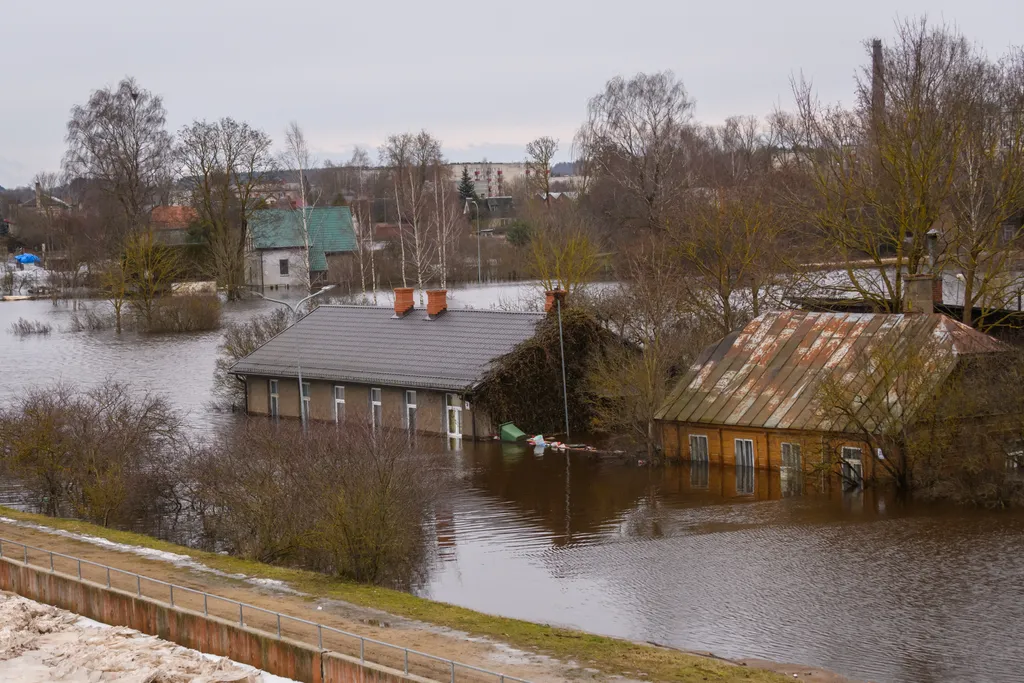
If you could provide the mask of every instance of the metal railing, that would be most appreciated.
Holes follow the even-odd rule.
[[[530,683],[526,680],[407,648],[217,595],[148,577],[132,572],[0,537],[0,556],[54,573],[59,572],[83,582],[87,581],[162,602],[165,596],[168,606],[200,612],[205,616],[212,616],[237,622],[240,626],[315,646],[322,651],[357,656],[361,662],[370,662],[435,680],[462,681],[492,681],[518,683]]]

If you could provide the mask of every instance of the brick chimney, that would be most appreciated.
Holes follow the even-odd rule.
[[[567,291],[559,289],[557,290],[546,291],[545,312],[549,313],[557,308],[556,301],[560,301],[564,307]]]
[[[942,283],[941,279],[931,274],[920,274],[918,275],[908,275],[904,279],[903,312],[909,314],[923,313],[928,314],[933,313],[935,304],[942,304]]]
[[[40,210],[44,209],[44,204],[43,191],[40,182],[36,181],[34,187],[36,208]]]
[[[446,289],[427,290],[427,315],[432,318],[447,310]]]
[[[394,303],[395,317],[402,317],[414,308],[414,292],[413,288],[406,287],[402,288],[395,288],[394,291],[395,298]]]

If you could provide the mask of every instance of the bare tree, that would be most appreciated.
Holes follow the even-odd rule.
[[[309,187],[307,173],[317,164],[309,149],[304,133],[298,123],[294,121],[289,124],[286,133],[286,150],[284,156],[287,165],[295,165],[301,198],[296,209],[296,218],[300,226],[300,235],[303,245],[303,265],[301,269],[305,288],[309,292],[312,288],[311,249],[317,242],[320,236],[312,231],[319,231],[320,221],[313,221],[312,210],[316,208],[322,194],[320,189]]]
[[[883,310],[901,311],[904,276],[921,273],[927,257],[927,233],[945,216],[951,201],[958,164],[968,137],[972,94],[979,86],[983,61],[976,50],[961,34],[946,26],[932,27],[925,19],[901,22],[894,43],[867,48],[874,61],[858,79],[858,108],[851,110],[820,104],[806,80],[794,83],[798,110],[796,134],[789,137],[791,147],[811,174],[816,191],[810,212],[846,270],[851,290]],[[866,269],[858,261],[864,259],[870,264]]]
[[[129,300],[134,311],[141,317],[144,329],[153,331],[158,299],[169,294],[171,284],[181,275],[182,265],[178,252],[172,248],[156,241],[152,232],[148,231],[130,237],[125,241],[122,276],[127,282]]]
[[[529,187],[537,194],[541,194],[546,203],[550,203],[550,175],[552,163],[559,146],[558,140],[547,136],[542,136],[526,144],[526,152],[527,158],[526,167],[529,178]]]
[[[585,218],[575,206],[560,206],[547,211],[543,206],[528,212],[528,219],[531,227],[529,239],[529,267],[531,276],[537,279],[544,290],[564,290],[572,294],[577,293],[594,280],[600,266],[600,249]]]
[[[360,273],[361,292],[367,293],[367,275],[369,275],[369,289],[372,293],[373,302],[376,306],[377,272],[376,274],[374,204],[376,199],[377,177],[378,171],[372,169],[371,161],[367,151],[357,146],[353,151],[352,157],[346,165],[349,175],[348,185],[354,192],[354,198],[350,205],[356,227],[357,239],[357,257]]]
[[[140,87],[133,78],[124,78],[115,89],[106,88],[94,91],[86,104],[73,106],[67,128],[67,149],[64,159],[64,169],[67,179],[88,178],[104,194],[116,202],[120,209],[121,222],[119,234],[123,235],[144,228],[150,208],[159,203],[160,194],[168,186],[171,175],[172,137],[165,129],[166,115],[161,98]]]
[[[631,224],[652,229],[662,229],[669,211],[680,199],[688,183],[686,139],[690,132],[694,102],[688,95],[682,82],[668,71],[654,74],[641,73],[628,80],[618,76],[608,82],[604,92],[591,99],[588,105],[588,119],[576,135],[577,156],[596,181],[606,180],[622,195],[622,219]]]
[[[246,284],[245,263],[250,221],[276,168],[276,162],[271,150],[272,141],[264,132],[228,117],[216,122],[196,121],[182,129],[178,136],[176,154],[185,181],[191,189],[191,203],[197,212],[199,226],[210,251],[213,275],[226,290],[230,299],[240,298]]]

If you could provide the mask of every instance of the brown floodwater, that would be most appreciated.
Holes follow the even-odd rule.
[[[905,503],[875,492],[845,493],[818,482],[713,468],[693,470],[683,465],[651,470],[580,456],[495,444],[468,444],[451,454],[458,476],[456,491],[437,511],[432,527],[436,550],[417,591],[423,595],[487,612],[734,657],[757,657],[826,667],[858,679],[882,681],[1024,681],[1024,514]],[[0,402],[53,380],[92,383],[111,377],[165,393],[201,429],[231,418],[206,412],[218,334],[153,337],[62,332],[68,313],[45,302],[0,303]],[[52,321],[55,332],[48,337],[19,339],[6,332],[17,317]],[[228,317],[243,317],[266,306],[260,303],[229,308]]]

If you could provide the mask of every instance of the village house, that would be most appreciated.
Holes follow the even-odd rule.
[[[412,288],[395,289],[395,307],[346,306],[322,305],[233,366],[231,372],[245,382],[248,413],[342,423],[352,420],[368,422],[375,428],[402,428],[415,433],[440,435],[453,439],[493,437],[500,426],[472,405],[473,393],[494,361],[534,335],[536,326],[545,314],[476,309],[448,310],[446,290],[429,290],[426,311],[415,308]]]
[[[930,368],[935,387],[942,384],[960,362],[1004,351],[1005,347],[994,338],[930,309],[931,281],[925,276],[908,288],[916,299],[907,307],[914,312],[903,314],[846,313],[787,311],[762,314],[742,328],[704,350],[668,397],[656,415],[666,457],[733,466],[742,469],[803,470],[815,462],[841,462],[853,481],[874,475],[877,458],[856,430],[838,427],[819,411],[817,393],[825,380],[860,381],[857,396],[869,396],[882,389],[884,380],[874,375],[857,375],[850,367],[858,359],[871,358],[872,352],[891,353],[893,348],[927,348],[935,363]],[[738,480],[738,489],[748,486]]]
[[[248,284],[256,288],[303,287],[326,283],[329,279],[329,272],[345,271],[357,246],[351,211],[348,207],[307,207],[295,209],[271,209],[256,211],[250,219],[246,274]],[[307,234],[304,235],[304,215]]]
[[[156,241],[169,246],[181,246],[198,243],[189,233],[190,227],[198,218],[198,214],[193,207],[182,205],[163,205],[152,208],[150,216],[150,227]]]

